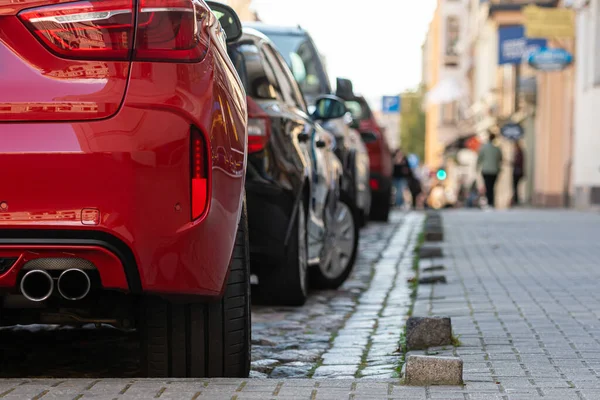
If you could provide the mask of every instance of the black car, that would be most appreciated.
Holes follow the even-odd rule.
[[[264,301],[284,305],[302,305],[307,297],[309,271],[317,287],[335,288],[341,285],[351,272],[355,259],[358,240],[358,223],[352,202],[341,191],[343,171],[340,162],[332,150],[335,139],[314,121],[338,118],[347,112],[344,103],[328,95],[316,99],[316,109],[310,117],[304,98],[287,65],[268,38],[257,31],[245,29],[242,38],[228,47],[229,54],[246,89],[248,108],[248,166],[246,180],[246,191],[249,226],[251,269],[258,277],[257,296]]]
[[[248,23],[243,26],[254,28],[268,36],[282,54],[305,97],[310,109],[314,107],[316,99],[324,95],[334,95],[325,66],[315,44],[308,32],[300,27],[280,27],[268,25],[261,23]],[[371,206],[371,191],[369,185],[369,157],[368,152],[357,131],[350,127],[351,117],[350,115],[323,122],[323,127],[333,133],[336,139],[335,153],[341,161],[344,169],[343,189],[356,205],[362,225],[368,218]]]

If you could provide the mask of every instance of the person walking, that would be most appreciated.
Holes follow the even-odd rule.
[[[409,165],[408,160],[400,149],[396,151],[394,157],[394,161],[393,180],[396,191],[395,205],[399,207],[404,206],[404,193],[407,186],[408,180],[411,174],[411,170]]]
[[[513,169],[513,194],[512,205],[515,206],[520,203],[518,189],[519,183],[524,176],[525,169],[525,165],[524,152],[519,142],[520,141],[515,141],[514,146]]]
[[[488,205],[493,208],[495,207],[495,187],[498,176],[499,175],[502,161],[502,152],[494,143],[496,135],[490,132],[489,135],[489,141],[480,148],[477,165],[481,172],[485,184],[486,192],[486,196],[488,201]]]

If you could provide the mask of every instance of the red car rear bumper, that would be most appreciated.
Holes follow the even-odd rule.
[[[20,272],[25,265],[36,260],[45,259],[81,259],[89,261],[94,265],[100,277],[100,283],[103,288],[108,289],[113,289],[125,291],[129,290],[129,286],[126,278],[124,265],[116,254],[105,248],[98,246],[83,246],[37,245],[0,245],[0,259],[17,259],[12,265],[0,275],[0,287],[9,289],[17,286]]]

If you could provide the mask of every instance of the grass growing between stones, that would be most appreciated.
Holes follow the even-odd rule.
[[[414,249],[413,258],[413,263],[412,267],[414,274],[413,278],[409,281],[409,285],[411,302],[408,312],[408,317],[411,317],[413,315],[414,307],[416,300],[418,292],[419,280],[419,267],[420,261],[419,252],[421,248],[425,242],[425,234],[423,230],[418,236],[417,243]]]
[[[406,355],[407,351],[406,344],[406,335],[405,331],[402,331],[400,337],[399,342],[399,346],[397,351],[400,355],[400,360],[395,370],[395,377],[399,379],[402,375],[402,368],[403,368],[406,361]]]
[[[425,233],[424,231],[425,225],[424,221],[422,229],[418,236],[417,242],[414,249],[412,269],[414,273],[413,279],[409,280],[410,298],[411,300],[407,314],[408,317],[413,316],[414,308],[418,293],[419,279],[419,267],[420,261],[419,252],[425,241]],[[401,333],[397,352],[401,355],[400,360],[396,369],[396,377],[400,378],[402,373],[402,369],[406,361],[407,348],[406,347],[406,333],[404,329]]]
[[[456,349],[456,347],[460,347],[462,344],[460,340],[460,335],[457,335],[453,333],[451,338],[452,342],[452,344]]]

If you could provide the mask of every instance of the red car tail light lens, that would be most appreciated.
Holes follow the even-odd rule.
[[[60,56],[71,58],[101,60],[129,60],[133,43],[134,23],[133,7],[132,0],[101,0],[97,1],[85,1],[41,7],[24,11],[19,14],[20,18],[30,31],[50,50]]]
[[[192,219],[194,220],[200,217],[205,212],[208,202],[208,164],[206,143],[202,134],[197,129],[192,129],[191,134],[191,193]]]
[[[134,60],[197,62],[205,57],[209,45],[209,38],[204,25],[209,15],[209,10],[205,9],[200,5],[189,0],[139,0],[138,17]]]
[[[255,153],[264,150],[270,138],[271,132],[271,122],[270,118],[252,98],[247,97],[248,117],[248,153]]]
[[[19,17],[29,30],[52,52],[62,57],[73,59],[125,61],[132,59],[131,52],[135,48],[133,59],[143,61],[199,62],[204,58],[209,46],[209,38],[206,25],[210,14],[209,10],[191,0],[138,0],[136,24],[134,0],[89,0],[34,8],[20,12]],[[133,41],[135,31],[135,46]]]
[[[372,190],[379,190],[380,188],[379,181],[376,179],[370,179],[370,186]]]

